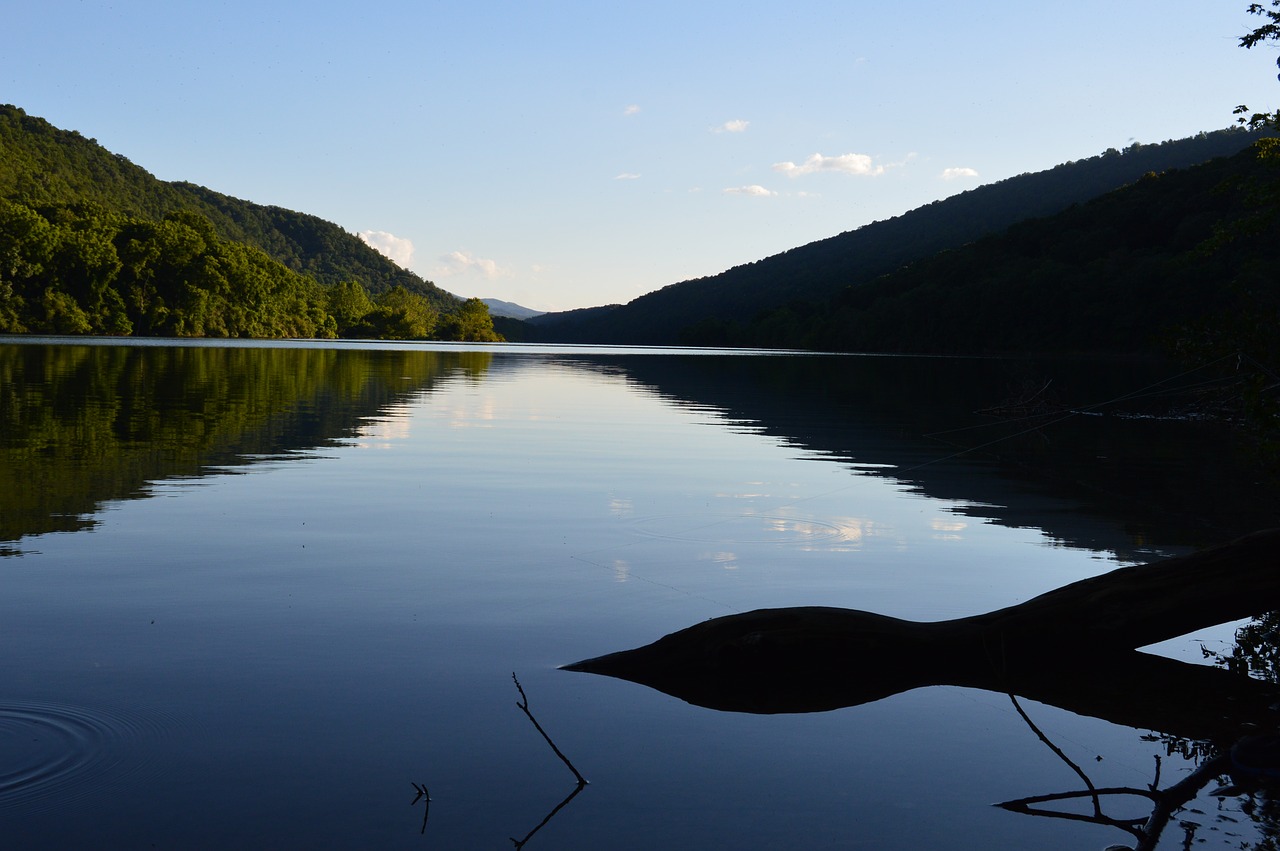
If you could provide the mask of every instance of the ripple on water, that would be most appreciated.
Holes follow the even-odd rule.
[[[0,702],[0,808],[53,806],[100,791],[105,779],[113,786],[145,779],[155,761],[147,755],[156,753],[155,741],[171,726],[166,720],[131,712],[106,711],[62,704],[34,702]]]

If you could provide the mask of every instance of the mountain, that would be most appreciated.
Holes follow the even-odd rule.
[[[191,183],[161,181],[120,154],[113,153],[78,132],[59,129],[13,105],[0,105],[0,197],[34,208],[90,203],[117,214],[156,221],[177,213],[195,213],[211,222],[219,238],[255,247],[290,270],[305,275],[328,287],[344,281],[358,281],[375,296],[399,286],[422,296],[442,312],[455,312],[463,301],[409,271],[403,269],[340,226],[308,214],[237,199]]]
[[[545,311],[539,311],[513,303],[494,298],[484,298],[480,300],[489,308],[490,314],[495,317],[500,317],[524,320],[543,315]]]
[[[1006,229],[1020,221],[1050,215],[1136,181],[1145,174],[1183,168],[1240,152],[1259,137],[1241,129],[1230,129],[1152,145],[1133,144],[1122,151],[1111,149],[1100,155],[979,187],[884,221],[880,221],[715,275],[673,284],[622,305],[565,313],[550,313],[528,321],[527,338],[539,341],[661,344],[710,341],[713,336],[698,331],[713,326],[748,323],[759,314],[797,301],[822,302],[848,287],[856,287],[909,264]]]
[[[73,131],[62,130],[11,105],[0,105],[0,333],[91,334],[202,337],[345,337],[498,341],[487,307],[479,299],[462,300],[390,261],[354,234],[315,216],[237,199],[191,183],[161,181],[137,165]]]
[[[1280,219],[1274,202],[1264,203],[1265,188],[1280,186],[1280,164],[1250,149],[1191,168],[1152,173],[1137,182],[1051,216],[1022,221],[1004,231],[918,261],[876,279],[847,287],[832,297],[778,307],[744,323],[708,322],[689,333],[702,344],[803,347],[822,350],[967,354],[1051,352],[1167,353],[1174,349],[1216,356],[1247,351],[1259,362],[1274,361],[1276,311],[1280,293],[1275,272],[1275,246],[1280,244]]]

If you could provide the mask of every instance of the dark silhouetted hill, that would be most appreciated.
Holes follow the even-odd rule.
[[[764,313],[796,303],[816,305],[908,265],[1002,231],[1019,222],[1056,213],[1139,180],[1144,174],[1180,169],[1238,153],[1257,137],[1241,129],[1228,129],[1163,143],[1130,147],[979,187],[884,221],[880,221],[712,276],[673,284],[619,306],[544,315],[529,321],[528,338],[542,341],[664,344],[677,343],[716,344],[734,337]],[[771,345],[796,345],[801,336],[783,331]]]

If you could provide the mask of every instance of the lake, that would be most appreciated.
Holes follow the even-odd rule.
[[[0,344],[0,829],[13,848],[739,848],[1098,848],[1136,840],[1113,823],[1007,811],[992,804],[1086,788],[1170,786],[1196,769],[1196,742],[1169,730],[1138,728],[995,691],[935,686],[829,712],[766,715],[710,710],[626,681],[560,670],[562,664],[638,646],[710,618],[768,607],[824,604],[928,622],[986,612],[1116,568],[1212,545],[1275,522],[1276,496],[1221,427],[1173,416],[1209,378],[1164,363],[874,357],[656,349],[388,344],[11,339]],[[1269,810],[1246,795],[1210,796],[1211,782],[1173,818],[1158,847],[1234,848],[1276,831]],[[1192,666],[1232,645],[1234,624],[1163,643],[1154,651]],[[1100,808],[1112,819],[1146,819],[1152,802],[1133,794],[1104,796]],[[1094,814],[1087,799],[1043,805],[1057,813]]]

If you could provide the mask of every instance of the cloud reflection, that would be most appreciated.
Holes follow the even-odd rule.
[[[968,523],[957,518],[951,517],[935,517],[930,522],[930,526],[934,534],[932,536],[935,540],[954,541],[959,541],[964,538],[960,533],[967,529]]]
[[[739,566],[739,561],[737,553],[729,551],[703,552],[698,558],[702,561],[708,561],[721,567],[726,570],[736,570]]]
[[[356,431],[355,447],[366,449],[391,449],[394,441],[407,440],[410,436],[410,417],[407,410],[400,410],[388,416],[366,418]]]

